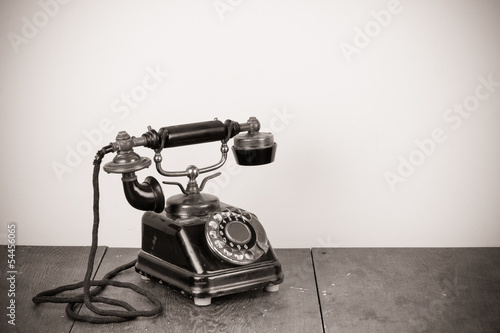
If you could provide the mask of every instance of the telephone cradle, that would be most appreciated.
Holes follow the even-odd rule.
[[[271,133],[260,133],[260,122],[252,116],[245,124],[227,120],[223,123],[217,120],[161,128],[158,132],[150,128],[139,138],[129,136],[125,131],[117,134],[116,141],[109,146],[109,150],[117,153],[113,160],[102,167],[106,172],[122,174],[123,189],[128,202],[135,208],[146,211],[142,218],[142,243],[135,268],[137,272],[147,278],[158,281],[193,298],[195,304],[200,306],[211,305],[211,298],[261,288],[269,292],[277,291],[284,278],[280,263],[268,240],[264,229],[256,215],[242,209],[220,202],[216,196],[202,192],[207,181],[218,176],[221,172],[205,177],[199,187],[196,179],[198,175],[218,169],[225,163],[229,149],[227,145],[228,140],[234,137],[233,155],[239,165],[263,165],[273,162],[277,146]],[[167,171],[163,169],[161,151],[166,148],[210,142],[220,140],[222,157],[219,162],[209,167],[201,168],[191,165],[183,171]],[[181,183],[164,181],[165,185],[178,185],[182,193],[171,196],[165,201],[162,188],[157,180],[149,175],[142,184],[137,181],[136,171],[149,167],[152,163],[149,158],[139,156],[132,149],[138,146],[143,146],[155,150],[154,162],[157,170],[161,175],[169,177],[187,176],[189,180],[185,189]]]

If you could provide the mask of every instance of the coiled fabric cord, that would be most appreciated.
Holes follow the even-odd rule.
[[[91,280],[98,242],[99,214],[99,188],[98,177],[102,160],[106,153],[112,152],[112,146],[107,146],[99,150],[95,156],[92,182],[93,184],[93,212],[94,216],[93,220],[92,239],[91,249],[89,254],[87,268],[84,280],[79,283],[61,286],[60,287],[42,292],[33,297],[32,301],[35,303],[42,303],[46,302],[57,303],[67,303],[66,312],[69,318],[78,321],[101,324],[125,322],[140,317],[150,317],[162,313],[162,306],[159,300],[149,292],[131,283],[110,280],[117,274],[134,266],[137,260],[131,262],[116,268],[105,275],[102,280]],[[103,291],[105,287],[110,285],[116,287],[130,289],[147,298],[154,304],[154,309],[148,310],[138,311],[128,303],[124,301],[98,296]],[[99,316],[89,315],[81,315],[75,311],[75,305],[83,303],[88,309]],[[61,297],[57,297],[56,295],[65,291],[75,290],[83,287],[83,293],[75,296]],[[120,307],[127,310],[107,310],[96,307],[93,303],[104,303]],[[90,290],[91,285],[97,288]]]

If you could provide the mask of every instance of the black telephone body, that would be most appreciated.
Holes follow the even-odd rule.
[[[237,163],[241,165],[261,165],[273,162],[277,147],[272,134],[259,132],[260,122],[252,116],[245,124],[227,120],[223,123],[217,120],[161,128],[158,132],[150,128],[139,138],[131,137],[125,132],[120,132],[112,146],[117,156],[103,167],[107,173],[121,173],[125,195],[129,203],[135,208],[146,211],[142,218],[142,243],[135,268],[137,272],[192,297],[196,305],[202,306],[211,305],[211,298],[261,288],[269,292],[277,291],[284,278],[280,263],[257,216],[243,209],[219,201],[217,196],[202,192],[206,182],[221,173],[213,174],[203,179],[199,187],[196,178],[201,174],[215,170],[225,163],[229,149],[227,145],[229,139],[234,138],[233,152]],[[192,164],[183,171],[163,171],[161,151],[166,148],[210,142],[221,140],[221,160],[216,164],[200,169]],[[189,180],[186,188],[181,183],[164,181],[165,185],[178,185],[182,193],[171,196],[165,201],[162,189],[158,181],[149,175],[142,184],[138,182],[134,172],[151,166],[151,159],[136,154],[132,149],[141,145],[155,150],[154,160],[157,170],[161,175],[169,177],[187,176]]]

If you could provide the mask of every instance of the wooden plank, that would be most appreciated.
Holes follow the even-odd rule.
[[[6,273],[11,270],[7,265],[7,246],[0,246],[0,254],[2,262],[2,268],[0,273],[1,285],[0,299],[2,308],[0,327],[0,332],[70,332],[73,322],[67,318],[64,304],[55,304],[51,303],[35,304],[31,300],[37,293],[63,285],[75,283],[83,280],[87,264],[87,258],[90,247],[63,247],[45,246],[41,247],[19,246],[15,247],[15,273]],[[11,299],[15,299],[15,327],[7,323],[6,308]],[[15,297],[10,298],[7,294],[10,286],[6,277],[15,276]],[[96,257],[97,265],[102,258],[106,247],[99,247]]]
[[[339,249],[313,249],[313,255],[325,332],[496,332],[500,332],[500,248],[446,248],[394,249],[341,248]]]
[[[257,332],[322,332],[320,315],[310,249],[299,249],[281,250],[275,250],[284,269],[285,279],[278,292],[268,293],[258,290],[215,298],[209,307],[199,307],[194,305],[191,299],[164,286],[151,281],[145,281],[132,269],[117,275],[116,280],[132,282],[159,297],[164,308],[162,315],[151,318],[141,318],[128,322],[110,325],[99,325],[99,332]],[[102,276],[110,270],[137,257],[138,249],[122,249],[110,248],[107,252],[97,276]],[[139,309],[146,309],[149,305],[145,302],[139,301],[141,297],[131,292],[108,287],[102,294],[127,301]],[[76,333],[96,331],[96,325],[76,322],[72,330]],[[83,308],[82,313],[89,310]]]

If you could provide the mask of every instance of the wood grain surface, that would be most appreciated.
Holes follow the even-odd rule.
[[[1,285],[0,298],[2,311],[0,325],[0,332],[69,332],[74,322],[68,319],[65,312],[65,304],[58,304],[50,303],[36,304],[32,303],[32,297],[42,291],[63,285],[76,283],[83,280],[88,260],[89,247],[55,247],[47,246],[41,247],[17,246],[15,253],[16,267],[15,282],[16,326],[7,323],[6,309],[8,299],[7,294],[9,286],[5,281],[12,274],[7,274],[7,246],[0,246],[0,254],[2,262],[2,269],[0,273]],[[95,265],[99,264],[105,251],[105,247],[99,247],[96,256]]]
[[[500,248],[406,249],[312,249],[323,318],[326,332],[477,332],[500,332]]]
[[[155,282],[143,280],[133,269],[120,273],[115,279],[135,283],[159,297],[164,308],[163,313],[153,318],[142,318],[119,324],[99,325],[74,322],[66,317],[64,304],[33,304],[31,298],[38,292],[65,284],[75,283],[83,280],[89,247],[41,247],[19,246],[16,250],[16,326],[7,325],[6,311],[0,324],[0,332],[402,332],[500,332],[500,248],[447,248],[429,249],[382,248],[290,249],[275,250],[283,266],[285,280],[277,293],[268,293],[258,290],[215,298],[209,307],[197,307],[188,297]],[[96,278],[100,278],[111,269],[137,258],[138,249],[106,248],[100,246],[95,264],[97,269]],[[123,289],[108,287],[102,294],[129,302],[139,309],[145,309],[151,306],[142,296]],[[0,254],[2,258],[1,308],[6,310],[8,299],[7,246],[0,246]],[[80,311],[89,313],[85,307]]]
[[[320,315],[310,249],[295,249],[285,250],[277,249],[276,253],[283,267],[285,279],[278,292],[270,293],[258,290],[220,297],[212,299],[212,305],[205,307],[194,306],[192,299],[155,282],[144,280],[132,269],[120,274],[114,279],[132,282],[156,295],[161,300],[164,310],[162,315],[151,318],[140,318],[133,321],[118,324],[96,327],[96,325],[76,322],[71,332],[103,332],[292,332],[322,332]],[[137,257],[138,249],[127,249],[109,248],[98,273],[97,279],[110,270]],[[139,296],[131,292],[112,288],[104,290],[103,295],[128,301],[138,309],[146,309],[150,305]]]

